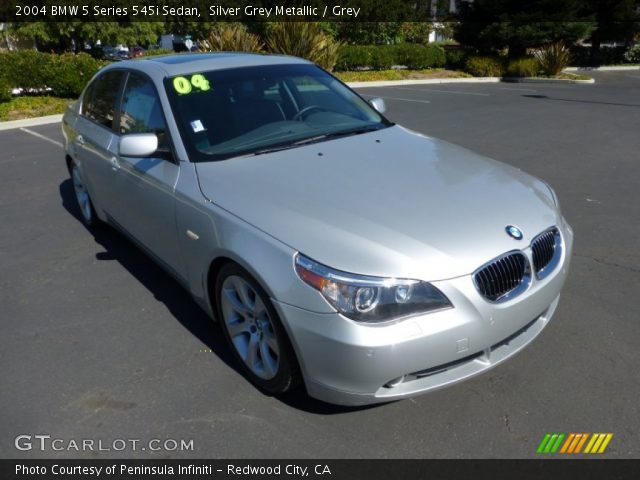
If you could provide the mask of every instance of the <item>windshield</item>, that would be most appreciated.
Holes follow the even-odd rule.
[[[209,161],[247,155],[255,155],[348,135],[353,135],[387,127],[392,125],[356,94],[333,77],[314,65],[271,65],[192,73],[165,79],[165,86],[184,142],[193,161]]]

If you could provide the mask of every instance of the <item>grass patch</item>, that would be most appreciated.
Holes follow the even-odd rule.
[[[389,69],[391,70],[367,71],[354,71],[334,72],[334,75],[344,82],[377,81],[416,79],[429,79],[452,78],[469,78],[472,76],[464,72],[441,69],[411,70],[406,69]]]
[[[14,98],[10,101],[5,103],[0,103],[0,121],[7,121],[23,119],[63,113],[67,107],[74,99],[59,98],[48,96],[23,96]]]

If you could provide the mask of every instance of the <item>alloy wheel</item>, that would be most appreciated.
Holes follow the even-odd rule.
[[[261,379],[270,380],[277,375],[280,364],[280,348],[271,317],[261,297],[248,282],[239,276],[230,275],[223,282],[221,292],[221,308],[224,324],[233,345],[237,352],[251,372]]]

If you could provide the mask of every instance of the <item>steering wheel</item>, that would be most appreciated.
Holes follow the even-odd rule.
[[[300,121],[302,120],[304,115],[313,110],[326,111],[326,109],[321,107],[317,105],[311,105],[302,109],[295,114],[292,118],[293,121]]]

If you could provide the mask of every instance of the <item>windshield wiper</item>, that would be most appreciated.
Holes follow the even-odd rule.
[[[359,127],[357,128],[328,133],[312,137],[295,142],[291,145],[299,146],[313,143],[328,139],[341,137],[345,136],[361,134],[379,130],[381,128],[377,126],[369,126],[365,127]]]
[[[372,132],[382,128],[378,126],[367,126],[365,127],[361,127],[318,135],[290,143],[283,144],[265,148],[249,152],[243,155],[238,155],[241,157],[261,155],[294,148],[305,145],[316,143],[324,140],[346,136]]]
[[[240,156],[252,156],[270,153],[290,149],[295,148],[300,145],[296,143],[290,143],[288,144],[270,147],[265,148],[249,152],[245,155]]]

